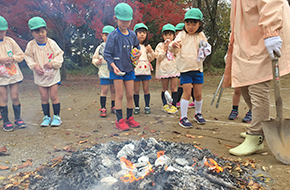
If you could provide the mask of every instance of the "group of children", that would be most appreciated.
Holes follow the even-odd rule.
[[[8,99],[8,86],[10,89],[10,95],[13,105],[14,114],[15,118],[14,122],[15,126],[22,128],[27,126],[20,116],[21,106],[18,93],[19,83],[23,81],[23,76],[18,64],[20,62],[24,59],[31,70],[33,69],[34,81],[38,86],[41,97],[42,108],[44,115],[41,127],[45,127],[49,126],[56,127],[60,126],[62,122],[59,116],[60,110],[60,104],[57,93],[60,82],[60,72],[59,70],[62,65],[63,59],[63,52],[59,47],[55,41],[47,37],[47,29],[46,22],[40,17],[34,17],[29,20],[28,26],[34,39],[29,42],[24,53],[15,41],[12,38],[5,36],[8,29],[8,23],[4,17],[0,16],[0,106],[3,123],[3,131],[13,131],[14,128],[8,117],[8,109],[7,105]],[[53,106],[53,110],[54,114],[52,118],[50,115],[49,97],[51,99]]]
[[[203,66],[203,61],[207,55],[211,53],[211,46],[207,43],[207,39],[203,32],[203,15],[199,9],[193,8],[186,12],[184,19],[184,23],[179,23],[176,27],[171,24],[167,24],[162,27],[162,35],[163,41],[159,43],[154,51],[148,43],[148,28],[144,23],[139,23],[134,26],[134,32],[128,29],[133,18],[133,10],[127,3],[119,3],[114,10],[116,23],[118,27],[115,29],[111,26],[105,26],[102,31],[102,38],[104,42],[98,46],[93,57],[92,63],[99,68],[99,75],[101,82],[101,94],[100,101],[101,103],[100,116],[103,117],[107,116],[106,101],[106,97],[110,84],[111,98],[112,102],[111,107],[111,112],[116,113],[117,119],[115,123],[115,127],[120,130],[127,130],[131,127],[140,127],[139,123],[135,121],[132,114],[140,114],[139,97],[140,86],[141,80],[143,86],[145,105],[144,111],[146,115],[151,113],[150,104],[149,82],[153,68],[150,62],[156,59],[155,77],[161,80],[162,86],[161,99],[163,104],[162,109],[164,112],[173,114],[177,112],[177,107],[180,107],[181,115],[179,125],[185,128],[193,127],[187,116],[188,107],[195,107],[195,114],[193,119],[199,124],[204,124],[205,120],[201,114],[202,102]],[[123,120],[122,107],[123,90],[124,85],[127,101],[127,117]],[[168,102],[166,95],[170,83],[172,102]],[[139,53],[134,56],[131,52],[137,48]],[[188,103],[191,95],[194,102]],[[178,78],[180,78],[180,82],[178,87]],[[133,112],[133,103],[134,101],[135,107]],[[182,101],[180,100],[183,93]]]
[[[179,106],[182,114],[178,124],[185,128],[193,127],[187,116],[188,107],[195,107],[195,114],[193,119],[199,124],[204,124],[205,120],[201,113],[202,105],[203,61],[211,51],[211,47],[207,42],[206,36],[203,32],[203,13],[197,8],[192,8],[185,13],[184,22],[179,24],[175,27],[171,24],[167,24],[162,27],[162,35],[163,41],[159,43],[154,51],[148,43],[148,27],[142,23],[135,24],[134,31],[128,30],[133,18],[133,9],[126,3],[119,3],[114,9],[117,28],[107,25],[102,30],[102,43],[98,46],[93,57],[92,63],[99,68],[99,75],[101,83],[100,110],[100,117],[107,117],[106,100],[109,88],[111,93],[111,112],[116,114],[117,118],[114,126],[120,130],[127,130],[131,127],[135,128],[141,125],[133,119],[133,108],[135,114],[140,114],[139,99],[140,84],[142,80],[145,103],[144,114],[151,114],[149,84],[153,68],[150,62],[156,58],[156,78],[161,80],[162,86],[161,98],[163,112],[174,114]],[[24,59],[34,75],[34,81],[38,86],[41,97],[42,108],[44,115],[41,127],[54,126],[60,126],[62,122],[60,116],[60,104],[57,93],[60,82],[60,70],[63,60],[63,52],[53,40],[47,37],[46,22],[40,17],[34,17],[29,20],[28,26],[34,39],[29,42],[24,53],[13,39],[5,36],[8,27],[5,19],[0,17],[0,88],[0,107],[3,119],[3,129],[11,132],[14,128],[8,117],[7,103],[8,99],[7,89],[9,85],[15,118],[14,124],[20,128],[27,126],[20,117],[20,104],[18,96],[18,87],[23,78],[21,71],[17,64]],[[127,100],[127,116],[123,120],[122,101],[124,93],[124,87]],[[168,102],[166,95],[170,83],[172,102]],[[49,96],[52,101],[54,113],[53,117],[50,116]],[[192,95],[194,103],[189,104],[189,100]],[[134,55],[131,50],[136,51]],[[177,85],[180,77],[179,87]]]

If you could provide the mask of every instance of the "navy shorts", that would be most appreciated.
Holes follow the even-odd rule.
[[[113,84],[113,80],[106,78],[100,78],[100,84],[103,85],[108,85]]]
[[[181,73],[180,76],[180,82],[181,86],[183,84],[189,84],[187,83],[196,84],[203,84],[204,82],[204,77],[203,72],[197,71],[188,71],[190,72]]]
[[[125,81],[134,80],[135,78],[135,72],[133,71],[129,72],[125,72],[127,73],[123,76],[119,76],[117,75],[112,71],[110,71],[110,79],[115,80],[121,80]]]
[[[151,75],[137,75],[135,79],[133,80],[136,81],[144,81],[151,80],[152,79]]]

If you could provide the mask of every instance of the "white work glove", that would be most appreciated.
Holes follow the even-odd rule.
[[[280,48],[281,50],[282,41],[280,37],[281,36],[273,36],[275,37],[271,37],[264,39],[264,41],[265,45],[272,60],[273,59],[275,58],[275,55],[279,57],[281,57],[281,53]]]

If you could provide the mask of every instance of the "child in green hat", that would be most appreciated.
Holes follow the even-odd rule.
[[[3,131],[13,131],[14,129],[12,124],[9,120],[8,115],[8,109],[7,105],[8,99],[8,85],[10,89],[10,94],[13,105],[13,107],[15,118],[14,124],[20,128],[24,128],[26,125],[20,117],[21,110],[21,106],[18,93],[19,83],[23,80],[23,76],[21,71],[18,65],[18,63],[22,61],[24,57],[24,53],[16,42],[12,38],[5,36],[8,29],[8,23],[4,17],[0,16],[0,108],[2,113],[3,125]]]
[[[32,71],[33,69],[34,78],[34,82],[38,85],[41,97],[42,110],[44,115],[42,123],[39,125],[42,127],[56,127],[60,126],[62,122],[60,116],[60,102],[58,96],[58,85],[61,84],[60,69],[62,65],[63,59],[63,52],[60,48],[55,41],[47,37],[47,29],[46,22],[40,17],[34,17],[29,20],[28,25],[34,40],[31,40],[27,45],[25,52],[25,59],[27,64]],[[52,102],[54,115],[51,119],[50,115],[49,96]]]
[[[140,126],[140,124],[134,120],[132,115],[133,111],[133,92],[135,75],[133,66],[133,62],[137,61],[141,55],[140,51],[132,61],[131,59],[131,51],[135,48],[140,49],[138,40],[136,34],[132,31],[127,29],[131,24],[133,17],[133,9],[126,3],[118,3],[114,9],[115,17],[118,26],[117,29],[110,33],[108,36],[104,53],[104,58],[108,64],[108,68],[110,72],[110,77],[114,82],[115,89],[116,93],[116,98],[115,103],[117,120],[115,123],[115,127],[120,130],[127,130],[131,127],[135,128]],[[125,120],[123,119],[122,110],[123,88],[125,87],[127,102],[127,116]]]
[[[155,76],[157,79],[161,79],[162,87],[161,97],[163,105],[162,110],[167,113],[173,114],[177,112],[178,111],[176,107],[177,99],[177,89],[178,77],[180,74],[178,70],[177,72],[176,61],[176,56],[170,52],[168,50],[168,46],[170,42],[172,42],[175,36],[175,31],[176,33],[175,27],[171,24],[167,24],[162,27],[162,34],[163,42],[161,42],[156,46],[155,53],[157,54],[156,61],[156,69]],[[167,101],[165,97],[165,93],[168,89],[169,81],[171,81],[171,82],[170,86],[173,100],[172,105],[168,104],[167,105]]]
[[[108,77],[110,77],[108,68],[107,63],[104,58],[104,52],[108,34],[116,29],[112,26],[108,25],[103,27],[102,32],[102,38],[103,42],[98,46],[93,56],[92,62],[95,66],[99,68],[98,75],[100,79],[101,86],[101,90],[100,103],[101,104],[100,115],[102,117],[106,117],[107,115],[106,102],[106,98],[108,91],[108,90],[110,86],[111,98],[111,113],[115,113],[116,112],[115,107],[115,90],[113,82],[114,81]]]
[[[144,95],[145,105],[145,114],[151,114],[150,103],[149,81],[151,80],[151,71],[153,70],[152,66],[150,62],[154,60],[156,56],[155,52],[153,50],[149,44],[148,32],[148,28],[145,24],[141,23],[139,23],[134,26],[134,30],[136,34],[140,44],[141,57],[139,58],[138,63],[135,69],[135,74],[136,78],[134,80],[134,101],[135,105],[134,114],[139,114],[140,112],[139,104],[139,100],[140,82],[142,81]]]
[[[177,67],[180,72],[180,83],[183,88],[183,97],[180,108],[181,112],[181,117],[179,123],[179,125],[185,128],[191,128],[192,126],[187,117],[187,114],[192,85],[194,89],[195,105],[195,113],[194,120],[199,124],[205,124],[205,120],[201,114],[202,102],[202,84],[204,83],[203,76],[203,61],[207,55],[209,55],[211,51],[211,46],[207,43],[207,39],[204,33],[202,32],[203,28],[203,24],[202,20],[203,16],[202,12],[197,8],[192,8],[186,12],[184,17],[185,25],[184,30],[180,32],[176,39],[171,43],[169,48],[172,52],[177,53],[177,60],[178,64]]]

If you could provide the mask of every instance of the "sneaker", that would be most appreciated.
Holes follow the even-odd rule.
[[[195,114],[194,120],[199,124],[202,125],[206,123],[204,122],[206,122],[201,113],[196,113],[198,114]]]
[[[195,103],[193,102],[191,102],[188,106],[188,108],[194,108],[195,107]]]
[[[101,117],[106,117],[107,116],[107,112],[106,108],[101,108],[100,110],[99,108],[100,114]]]
[[[173,105],[169,107],[168,113],[170,114],[174,114],[179,111],[178,110],[175,106],[174,106]]]
[[[135,107],[134,110],[134,114],[137,115],[140,113],[140,108],[139,107]]]
[[[148,107],[143,108],[145,109],[145,114],[150,114],[151,113],[151,109],[152,108]]]
[[[230,114],[228,118],[230,120],[234,120],[238,118],[238,111],[234,109],[233,109]]]
[[[131,116],[132,117],[128,117],[130,118],[125,120],[129,127],[136,128],[140,127],[140,124],[134,120],[135,119]]]
[[[180,108],[180,102],[177,102],[176,105],[177,108]]]
[[[0,111],[0,120],[2,120],[2,115]]]
[[[167,104],[163,106],[162,109],[164,112],[168,113],[168,112],[170,108],[171,107]]]
[[[179,125],[184,128],[192,128],[193,126],[189,121],[187,117],[184,117],[179,120]]]
[[[47,116],[44,116],[43,118],[43,122],[39,125],[42,127],[48,127],[49,126],[51,122],[51,118]]]
[[[115,107],[112,107],[111,109],[111,113],[112,113],[116,114],[116,110]]]
[[[59,127],[60,126],[62,122],[60,116],[56,115],[54,115],[51,123],[51,127]]]
[[[252,115],[251,111],[248,111],[245,116],[242,120],[242,122],[250,123],[252,120]]]
[[[12,123],[9,121],[3,124],[3,130],[7,132],[15,130],[14,129]]]
[[[14,121],[14,123],[17,127],[21,128],[25,128],[27,126],[25,122],[24,124],[24,121],[22,119],[18,119]]]
[[[116,121],[115,124],[115,128],[120,129],[118,130],[124,131],[129,130],[129,127],[127,123],[125,123],[125,121],[123,118],[119,120],[119,122]]]

